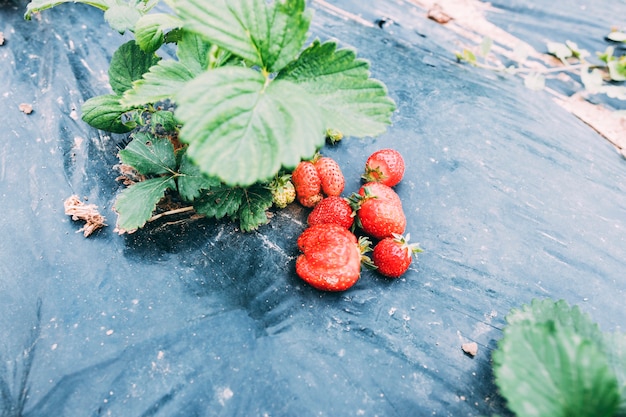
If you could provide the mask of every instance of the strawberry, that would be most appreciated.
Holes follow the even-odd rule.
[[[367,182],[376,181],[391,187],[397,185],[402,179],[404,175],[405,166],[403,158],[399,152],[393,149],[382,149],[375,152],[368,157],[365,166],[365,171],[362,177]]]
[[[271,190],[273,198],[273,203],[279,208],[285,208],[288,204],[292,203],[295,199],[296,194],[294,184],[290,181],[291,176],[287,174],[287,175],[276,176],[276,177],[269,185],[269,189]]]
[[[323,192],[328,196],[338,196],[343,192],[345,184],[345,178],[339,166],[336,161],[329,157],[320,157],[315,159],[313,163],[318,173],[321,180],[321,187]]]
[[[307,221],[310,226],[318,224],[327,223],[337,224],[347,229],[348,229],[354,224],[354,213],[350,204],[346,199],[336,196],[330,196],[325,198],[315,206],[309,215]]]
[[[361,186],[359,190],[359,195],[365,197],[366,195],[380,199],[389,200],[400,205],[401,205],[401,200],[397,193],[390,187],[378,182],[370,182]]]
[[[357,211],[357,221],[360,228],[367,234],[379,240],[387,237],[391,237],[394,233],[399,234],[404,233],[406,226],[406,219],[399,196],[390,187],[380,184],[371,185],[365,184],[359,191],[359,193],[354,193],[349,199],[353,208]]]
[[[360,277],[361,259],[361,253],[355,235],[346,229],[336,224],[317,224],[306,229],[299,237],[297,242],[298,246],[303,253],[296,259],[296,272],[299,277],[315,288],[326,291],[343,291],[354,285]]]
[[[301,161],[292,173],[292,181],[294,185],[298,201],[305,207],[313,207],[324,197],[321,193],[321,180],[317,171],[311,161]]]
[[[413,255],[422,251],[417,244],[408,244],[410,236],[408,233],[405,237],[398,234],[393,234],[393,236],[385,238],[378,243],[374,248],[372,255],[372,260],[379,273],[387,277],[396,278],[404,274],[408,269],[412,261]]]

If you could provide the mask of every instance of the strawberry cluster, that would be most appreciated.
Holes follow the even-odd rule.
[[[408,243],[409,235],[403,236],[406,228],[406,219],[400,198],[393,188],[402,180],[404,173],[404,161],[400,153],[392,149],[383,149],[373,153],[367,160],[363,177],[365,182],[358,191],[346,198],[341,197],[345,184],[345,179],[338,164],[331,158],[318,156],[311,161],[302,161],[291,174],[297,201],[303,206],[312,208],[307,220],[308,227],[298,239],[298,246],[302,253],[296,261],[296,271],[299,277],[317,289],[328,291],[343,291],[355,284],[360,277],[361,264],[374,268],[384,276],[396,278],[408,271],[414,254],[421,251],[417,245]],[[370,237],[376,241],[371,260],[365,254],[371,250]],[[360,232],[366,235],[357,239],[355,234]]]

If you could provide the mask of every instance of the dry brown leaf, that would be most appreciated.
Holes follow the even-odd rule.
[[[87,237],[100,228],[106,226],[106,219],[99,213],[98,208],[95,204],[86,204],[81,201],[78,196],[73,195],[64,201],[65,214],[72,216],[72,220],[76,221],[81,220],[86,222],[84,226],[77,231],[78,232],[82,231],[85,237]]]

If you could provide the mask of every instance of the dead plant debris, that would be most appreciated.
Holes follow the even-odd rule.
[[[466,343],[462,343],[462,350],[467,354],[473,357],[477,355],[478,351],[478,346],[476,342],[470,342]]]
[[[23,103],[19,105],[19,110],[26,114],[30,114],[33,112],[33,108],[31,104],[25,103]]]
[[[93,204],[86,204],[80,200],[78,196],[74,195],[66,199],[64,203],[65,214],[72,216],[72,220],[77,221],[81,220],[86,222],[84,226],[80,228],[77,232],[83,232],[84,236],[87,237],[97,230],[105,226],[106,226],[106,218],[99,213],[97,205]]]
[[[436,22],[441,24],[445,24],[452,20],[452,17],[446,13],[442,7],[438,4],[434,4],[428,11],[427,17],[432,20]]]

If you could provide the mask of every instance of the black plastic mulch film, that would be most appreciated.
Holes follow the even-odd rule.
[[[122,185],[115,181],[116,154],[125,137],[96,131],[80,120],[80,105],[88,98],[108,92],[106,72],[112,52],[126,39],[110,29],[97,9],[69,3],[44,12],[30,23],[23,20],[25,3],[0,3],[0,28],[5,40],[0,49],[0,119],[2,145],[0,156],[0,416],[24,416],[451,416],[508,415],[493,383],[490,355],[500,337],[506,312],[535,298],[562,298],[586,311],[606,330],[619,330],[625,322],[626,216],[626,163],[616,150],[594,130],[555,103],[551,94],[525,89],[522,80],[457,63],[453,54],[468,40],[425,16],[425,11],[410,3],[385,0],[366,5],[359,1],[311,2],[316,13],[311,34],[357,48],[360,56],[371,60],[373,76],[385,82],[398,107],[389,130],[378,138],[348,139],[324,152],[338,161],[347,179],[346,192],[356,191],[366,157],[376,149],[393,146],[404,154],[408,172],[397,189],[408,217],[407,231],[425,250],[403,278],[391,281],[366,270],[355,287],[344,293],[321,293],[304,284],[295,274],[296,238],[303,229],[308,211],[294,203],[254,233],[240,233],[232,223],[209,221],[152,224],[134,234],[120,237],[113,230],[115,215],[110,207]],[[610,26],[624,25],[625,2],[514,2],[495,2],[484,12],[486,19],[542,51],[546,42],[571,40],[592,51],[603,51]],[[74,193],[99,206],[109,225],[86,240],[63,210],[63,201]],[[478,354],[473,358],[463,353],[461,343],[478,342]],[[31,115],[19,110],[21,102],[34,106]]]

